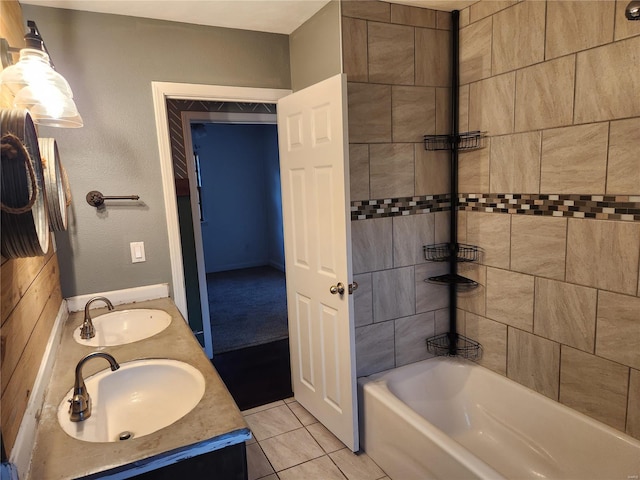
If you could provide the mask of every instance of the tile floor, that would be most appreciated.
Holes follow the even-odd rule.
[[[385,473],[364,453],[354,454],[293,398],[289,398],[251,409],[242,412],[253,434],[253,439],[247,442],[248,480],[389,480]]]

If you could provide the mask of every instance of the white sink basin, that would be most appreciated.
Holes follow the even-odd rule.
[[[96,334],[93,338],[85,340],[80,338],[80,327],[74,331],[74,339],[81,344],[94,347],[122,345],[145,339],[157,334],[167,328],[171,322],[171,317],[166,311],[155,309],[134,309],[115,311],[98,316],[92,319]]]
[[[112,371],[108,368],[85,379],[85,384],[92,401],[92,412],[89,418],[80,422],[70,421],[68,400],[72,397],[73,389],[69,390],[58,406],[58,422],[67,434],[80,440],[91,442],[113,442],[138,438],[152,433],[174,423],[191,411],[200,402],[205,390],[205,380],[200,371],[188,364],[177,360],[161,359],[146,359],[123,363],[118,370]],[[128,433],[129,438],[121,440],[121,435],[127,437]]]

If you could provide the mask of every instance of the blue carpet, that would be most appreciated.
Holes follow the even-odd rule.
[[[252,268],[207,274],[207,280],[214,353],[216,354],[280,340],[288,337],[285,273],[271,267],[265,266]]]

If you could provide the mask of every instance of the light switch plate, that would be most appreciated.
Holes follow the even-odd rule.
[[[131,259],[132,263],[137,263],[146,261],[144,246],[144,242],[131,242],[130,245],[131,255]]]

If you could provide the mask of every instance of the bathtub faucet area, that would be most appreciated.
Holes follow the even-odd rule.
[[[90,298],[90,300],[86,303],[84,310],[84,320],[80,330],[81,331],[80,336],[81,339],[89,339],[95,337],[95,330],[90,314],[90,305],[96,301],[103,301],[107,306],[109,310],[113,310],[114,307],[111,301],[108,298],[101,296]]]
[[[91,399],[85,385],[82,373],[82,369],[85,363],[93,358],[105,358],[110,364],[111,371],[119,370],[120,366],[113,356],[107,353],[101,352],[94,352],[82,358],[78,363],[75,370],[75,380],[73,392],[73,397],[69,400],[70,404],[69,413],[71,422],[80,422],[85,420],[91,416]]]

